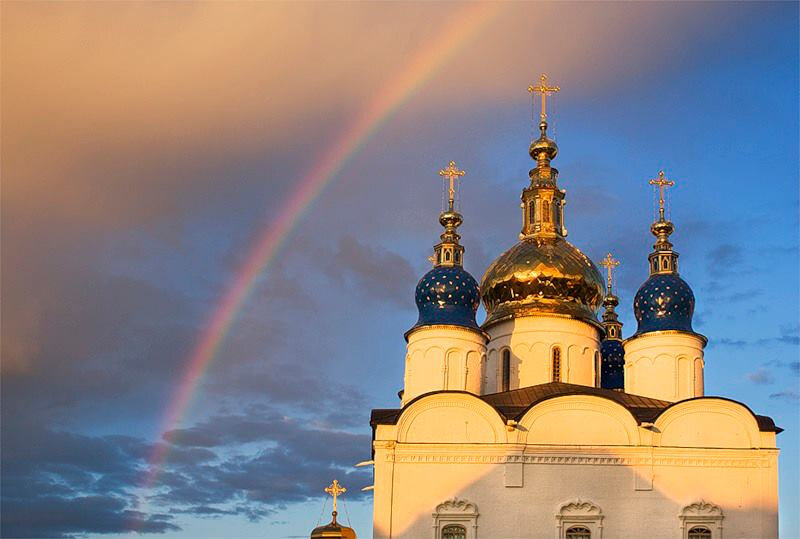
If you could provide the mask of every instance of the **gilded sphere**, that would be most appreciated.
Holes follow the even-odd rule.
[[[538,160],[539,154],[542,153],[546,153],[547,158],[551,160],[554,159],[558,152],[558,147],[554,141],[543,134],[540,138],[532,142],[529,148],[529,154],[533,159]]]
[[[482,278],[480,289],[487,313],[486,325],[512,318],[540,314],[552,314],[571,317],[598,325],[596,314],[604,294],[604,283],[599,271],[592,261],[577,248],[562,238],[539,240],[531,238],[524,239],[505,252],[492,263]]]

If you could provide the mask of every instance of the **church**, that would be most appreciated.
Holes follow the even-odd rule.
[[[769,417],[758,415],[745,404],[724,397],[704,395],[704,349],[708,339],[693,329],[694,294],[678,270],[678,255],[669,239],[676,226],[666,217],[664,190],[675,184],[662,172],[649,181],[659,192],[659,208],[649,229],[656,241],[644,264],[649,274],[632,301],[637,327],[626,339],[615,310],[620,302],[613,292],[613,268],[619,263],[609,254],[601,263],[607,272],[606,278],[583,252],[567,240],[566,191],[558,186],[558,170],[551,165],[559,150],[548,134],[546,98],[559,90],[543,76],[539,85],[528,88],[541,96],[540,135],[528,148],[534,163],[521,194],[521,230],[517,242],[494,260],[479,282],[462,268],[465,248],[460,242],[457,188],[462,172],[452,163],[439,173],[447,182],[448,205],[438,218],[443,229],[432,258],[433,267],[415,287],[419,319],[406,333],[405,375],[398,408],[372,410],[374,493],[373,535],[374,539],[541,539],[669,539],[776,538],[778,534],[778,452],[775,436],[781,431]],[[487,313],[480,326],[475,316],[481,301]]]

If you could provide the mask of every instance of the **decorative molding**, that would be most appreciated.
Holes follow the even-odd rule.
[[[479,515],[477,507],[475,504],[467,500],[455,497],[438,504],[433,513],[432,535],[433,539],[439,539],[440,533],[445,526],[455,524],[463,526],[466,531],[466,535],[467,539],[477,539],[477,519]]]
[[[748,468],[768,468],[774,463],[771,455],[761,455],[744,458],[730,458],[693,456],[681,457],[617,456],[541,455],[503,455],[472,453],[404,452],[386,453],[385,461],[401,463],[479,464],[499,464],[514,463],[535,464],[617,466],[674,466],[697,467]]]
[[[556,515],[557,519],[567,515],[596,516],[602,515],[602,511],[599,506],[590,501],[584,500],[580,498],[575,499],[575,500],[562,504]]]
[[[700,500],[684,507],[678,516],[681,523],[681,532],[684,539],[688,538],[689,531],[696,526],[702,526],[707,528],[712,534],[712,539],[722,539],[722,522],[724,518],[722,508],[704,500]]]
[[[454,513],[462,515],[477,515],[478,513],[477,508],[475,504],[466,500],[455,497],[442,503],[437,506],[433,515],[434,517],[443,514],[452,514]]]
[[[564,539],[568,530],[573,526],[580,526],[585,527],[590,530],[592,537],[596,537],[602,539],[603,523],[604,516],[600,507],[590,501],[579,497],[561,504],[555,515],[556,523],[556,539]]]
[[[723,517],[723,512],[721,508],[703,500],[698,501],[684,507],[680,516],[689,517],[701,516],[708,517]]]

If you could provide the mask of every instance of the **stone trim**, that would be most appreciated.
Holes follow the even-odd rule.
[[[477,508],[475,504],[466,500],[455,497],[437,505],[432,515],[433,519],[432,530],[432,539],[441,539],[440,535],[443,528],[448,525],[453,524],[462,525],[465,529],[467,539],[477,539],[477,519],[479,515]]]
[[[749,468],[769,468],[773,463],[774,455],[756,455],[738,458],[719,456],[706,456],[693,454],[682,457],[677,456],[595,455],[505,455],[461,452],[455,453],[427,451],[423,452],[398,450],[393,452],[387,452],[384,457],[386,462],[407,463],[467,464],[505,464],[510,463],[564,465],[623,466],[675,466],[698,467]]]
[[[678,514],[681,524],[681,538],[687,539],[690,530],[695,526],[702,526],[710,530],[712,539],[722,539],[722,521],[724,517],[722,509],[714,504],[701,500],[684,507],[679,515]]]
[[[590,501],[584,500],[580,498],[575,499],[561,504],[555,515],[556,523],[556,539],[565,539],[567,530],[573,526],[582,526],[588,528],[591,532],[592,538],[602,539],[603,523],[604,516],[600,507]]]

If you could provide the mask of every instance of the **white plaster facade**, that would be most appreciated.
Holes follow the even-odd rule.
[[[556,396],[534,404],[511,424],[492,406],[478,396],[463,392],[438,392],[419,398],[401,410],[395,421],[375,424],[374,455],[374,539],[438,537],[444,522],[463,525],[471,539],[564,538],[571,526],[580,525],[591,531],[591,538],[673,539],[687,536],[693,525],[706,526],[717,538],[777,538],[777,451],[774,431],[761,431],[755,415],[743,405],[723,398],[707,397],[677,403],[665,408],[652,423],[638,422],[630,410],[612,399],[586,394]],[[442,511],[455,498],[469,511]]]
[[[704,395],[704,348],[707,341],[701,335],[676,331],[648,333],[630,338],[624,342],[625,356],[624,382],[625,392],[674,402]]]
[[[559,349],[561,365],[559,381],[590,386],[595,385],[601,338],[599,330],[591,324],[567,317],[539,315],[511,319],[493,325],[486,330],[490,338],[487,353],[486,375],[483,385],[483,393],[502,392],[502,355],[504,350],[510,350],[510,367],[509,390],[553,381],[553,355],[555,347]]]
[[[456,326],[424,326],[411,331],[408,335],[403,397],[402,404],[406,404],[421,394],[439,390],[461,390],[480,394],[486,354],[486,337],[482,331]]]

